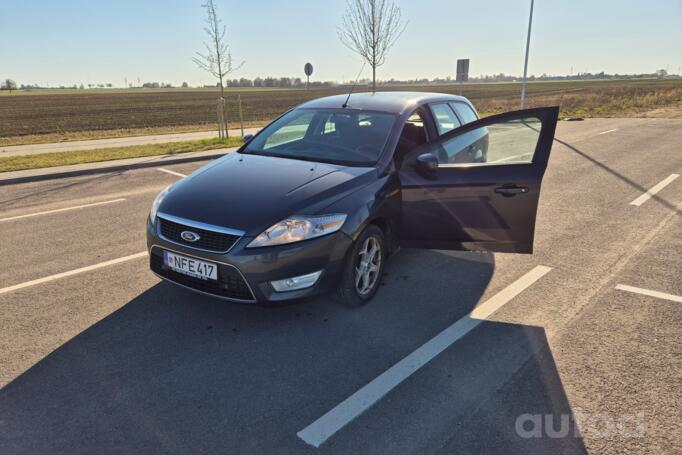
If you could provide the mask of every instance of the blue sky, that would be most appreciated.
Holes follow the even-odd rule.
[[[61,84],[110,82],[121,87],[126,76],[130,80],[202,83],[214,82],[196,67],[191,60],[194,52],[202,48],[204,11],[200,6],[203,0],[30,0],[2,0],[3,6],[0,16],[0,77],[11,77],[19,83]],[[674,74],[682,64],[682,0],[536,0],[529,74],[568,74],[572,66],[574,72],[650,72],[667,67]],[[453,75],[456,58],[470,57],[472,74],[521,74],[529,0],[409,0],[395,0],[409,24],[378,74],[379,79],[429,77]],[[339,43],[336,32],[345,4],[344,0],[261,0],[257,1],[217,0],[220,15],[227,26],[233,57],[247,62],[234,77],[277,76],[302,76],[304,62],[311,61],[315,66],[314,80],[351,80],[360,68],[360,60]]]

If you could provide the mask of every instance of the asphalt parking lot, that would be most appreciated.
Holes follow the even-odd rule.
[[[110,452],[223,453],[560,453],[680,453],[682,449],[682,344],[682,177],[682,120],[648,119],[600,119],[561,123],[543,184],[533,256],[402,249],[389,263],[383,287],[370,305],[357,309],[344,308],[326,298],[273,308],[224,303],[163,283],[148,271],[144,234],[146,217],[155,194],[202,164],[195,163],[0,186],[0,453],[106,453]]]

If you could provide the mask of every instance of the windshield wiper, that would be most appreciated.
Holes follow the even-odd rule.
[[[244,153],[248,154],[273,157],[296,160],[311,162],[315,162],[345,166],[358,167],[370,167],[375,164],[372,162],[360,162],[326,159],[312,156],[289,154],[285,154],[265,151],[263,150],[247,150]]]

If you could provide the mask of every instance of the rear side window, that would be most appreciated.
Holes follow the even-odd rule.
[[[446,103],[440,103],[438,104],[433,104],[430,106],[435,120],[439,135],[442,135],[462,125],[450,106]]]
[[[448,104],[450,104],[464,124],[470,123],[474,121],[479,120],[475,113],[467,104],[459,102],[452,102]]]

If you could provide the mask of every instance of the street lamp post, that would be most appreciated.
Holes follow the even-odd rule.
[[[529,20],[527,37],[525,57],[523,77],[522,83],[521,100],[521,109],[525,109],[525,99],[527,79],[527,70],[528,66],[529,50],[531,34],[533,13],[534,0],[531,0]]]

